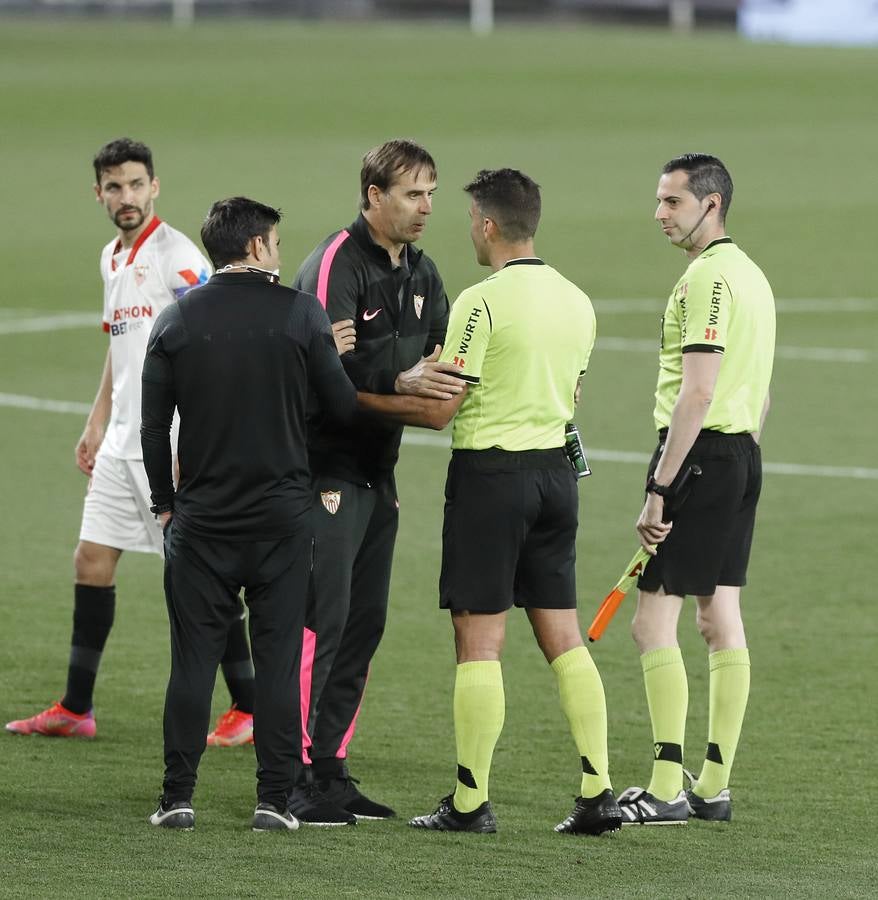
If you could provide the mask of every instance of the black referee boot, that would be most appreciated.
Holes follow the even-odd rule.
[[[457,811],[453,804],[453,793],[441,800],[437,808],[433,813],[413,818],[409,823],[411,827],[429,830],[481,833],[496,833],[497,829],[496,819],[489,801],[485,801],[473,811],[466,813]]]
[[[612,790],[607,789],[594,797],[590,798],[577,797],[574,809],[562,822],[555,826],[554,830],[559,833],[598,835],[602,833],[620,830],[622,822],[622,812]]]
[[[698,779],[694,774],[684,768],[684,775],[689,783],[689,788],[685,790],[687,804],[690,816],[701,820],[727,822],[731,821],[732,815],[732,803],[729,789],[722,790],[713,798],[703,798],[696,794],[693,789]]]

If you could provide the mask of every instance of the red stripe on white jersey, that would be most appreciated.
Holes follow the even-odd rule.
[[[126,262],[126,267],[132,265],[137,254],[140,248],[147,239],[158,227],[162,222],[156,215],[153,218],[137,239],[132,247]],[[115,261],[114,257],[122,248],[121,240],[118,239],[111,255],[111,270],[115,271],[117,267]]]

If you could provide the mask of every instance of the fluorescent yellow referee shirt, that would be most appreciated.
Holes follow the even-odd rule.
[[[657,429],[667,428],[682,385],[682,354],[689,352],[714,352],[724,354],[712,400],[702,428],[725,433],[757,432],[772,373],[775,342],[775,307],[771,287],[759,267],[727,237],[711,242],[691,263],[671,293],[662,322],[662,336],[654,418]]]
[[[574,393],[578,377],[585,372],[595,340],[595,315],[587,294],[537,258],[512,260],[480,283],[464,290],[452,307],[441,360],[458,366],[460,375],[470,386],[453,422],[452,448],[481,450],[495,447],[513,451],[557,448],[564,445],[564,425],[573,418]]]

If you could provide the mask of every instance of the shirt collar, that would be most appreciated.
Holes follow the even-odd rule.
[[[726,237],[719,238],[712,241],[701,251],[702,253],[711,248],[720,244],[733,244],[734,242],[731,237],[725,236]]]
[[[518,258],[512,259],[506,262],[503,267],[504,268],[515,265],[545,265],[544,261],[537,257],[526,257],[522,258]]]

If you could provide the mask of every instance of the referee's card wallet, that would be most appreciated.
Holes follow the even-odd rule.
[[[579,430],[576,424],[571,422],[565,426],[565,452],[570,462],[577,480],[585,477],[591,474],[591,472],[585,454]]]

